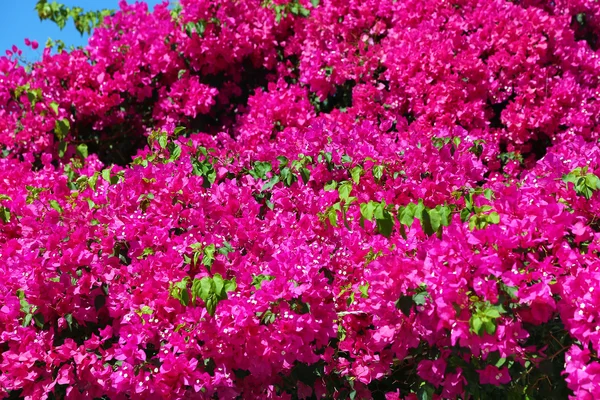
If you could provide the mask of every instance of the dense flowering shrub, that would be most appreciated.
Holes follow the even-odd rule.
[[[530,398],[597,398],[600,394],[600,205],[599,46],[600,6],[590,1],[416,0],[251,0],[229,1],[182,0],[178,6],[159,5],[150,13],[145,3],[122,4],[95,29],[86,49],[54,53],[47,47],[40,62],[22,66],[16,46],[0,59],[0,272],[0,387],[5,397],[30,399],[331,398],[339,399]]]

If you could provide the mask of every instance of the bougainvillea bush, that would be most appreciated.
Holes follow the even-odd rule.
[[[180,5],[120,4],[120,10],[107,14],[82,50],[58,51],[46,47],[40,62],[22,63],[17,46],[0,59],[0,390],[8,399],[400,399],[592,399],[600,397],[600,187],[599,62],[600,3],[584,0],[527,1],[481,0],[182,0]],[[38,11],[47,18],[57,7],[42,1]]]

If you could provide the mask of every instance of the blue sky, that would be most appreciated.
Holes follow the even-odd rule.
[[[24,58],[28,61],[35,61],[41,58],[43,48],[48,38],[63,40],[66,45],[86,45],[87,37],[82,38],[70,20],[62,31],[51,21],[40,21],[34,7],[38,0],[8,0],[3,2],[0,17],[0,55],[4,55],[6,50],[16,44],[23,52]],[[107,8],[117,9],[119,0],[58,0],[57,2],[70,7],[77,6],[81,7],[85,10],[95,10]],[[35,51],[24,45],[24,38],[38,41],[40,47]],[[151,10],[154,5],[161,3],[163,0],[146,0]]]

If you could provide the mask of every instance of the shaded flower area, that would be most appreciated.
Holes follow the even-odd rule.
[[[182,0],[179,6],[122,3],[94,30],[87,48],[56,52],[46,47],[41,61],[23,66],[16,47],[0,59],[0,392],[7,399],[591,399],[600,397],[600,182],[599,3],[585,0],[524,1],[484,0]]]

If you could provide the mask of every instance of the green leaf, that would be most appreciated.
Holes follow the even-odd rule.
[[[482,329],[483,323],[482,319],[480,317],[476,316],[472,316],[470,320],[471,330],[478,335],[482,335],[483,331]]]
[[[50,200],[49,203],[51,207],[52,208],[58,212],[61,213],[63,212],[63,208],[60,205],[56,200]]]
[[[166,133],[165,135],[164,133],[160,135],[158,139],[159,146],[163,149],[165,149],[168,143],[168,139]]]
[[[70,331],[72,331],[73,319],[73,317],[71,313],[69,313],[65,315],[64,318],[66,321],[68,325]]]
[[[23,322],[23,327],[25,327],[29,326],[33,318],[33,314],[26,314],[26,315]]]
[[[304,183],[305,184],[307,184],[309,182],[310,178],[310,170],[309,170],[305,167],[301,167],[299,171],[301,176]]]
[[[375,209],[374,215],[376,220],[376,225],[379,233],[386,237],[390,237],[393,230],[394,222],[393,217],[390,212],[385,209],[385,203],[381,202]]]
[[[425,210],[425,207],[422,199],[419,199],[419,201],[417,205],[415,206],[414,211],[414,217],[419,220],[422,220],[423,211]]]
[[[217,296],[213,294],[208,297],[205,301],[205,305],[209,315],[214,316],[218,302]]]
[[[257,316],[260,317],[260,323],[263,325],[267,325],[272,324],[275,320],[276,316],[271,310],[267,310],[263,313],[258,313]]]
[[[499,224],[500,220],[499,216],[497,212],[491,212],[487,217],[488,223],[493,224]]]
[[[492,200],[493,195],[493,191],[489,188],[484,190],[484,197],[489,200]]]
[[[435,208],[437,209],[440,216],[440,224],[443,226],[449,226],[451,222],[452,214],[452,209],[448,206],[439,206]]]
[[[340,186],[338,188],[339,197],[342,201],[347,202],[349,197],[352,190],[352,183],[351,183],[347,181],[343,181],[345,182],[341,182]]]
[[[396,308],[400,310],[405,316],[409,317],[410,315],[411,310],[413,306],[413,300],[412,296],[404,295],[403,294],[396,302]]]
[[[198,295],[202,300],[206,302],[210,295],[211,296],[214,292],[214,284],[213,280],[209,277],[203,277],[200,281],[200,290]]]
[[[109,183],[112,183],[111,178],[111,169],[104,169],[103,171],[102,169],[101,175],[104,180]]]
[[[202,264],[209,269],[212,265],[215,259],[214,255],[216,251],[216,247],[215,244],[210,244],[204,248],[203,253]]]
[[[477,215],[473,215],[469,220],[469,230],[473,231],[476,228],[474,227],[480,226],[480,223],[479,218]]]
[[[366,298],[368,298],[369,297],[368,292],[369,287],[369,283],[365,283],[364,285],[360,285],[359,288],[360,294],[361,292],[361,297]]]
[[[288,187],[290,187],[293,183],[297,181],[297,179],[296,175],[292,173],[292,171],[287,167],[283,167],[285,168],[281,169],[280,176],[281,181]]]
[[[218,302],[227,298],[227,293],[236,289],[237,287],[235,279],[229,280],[224,280],[220,274],[215,274],[212,278],[207,276],[199,280],[195,279],[192,285],[192,292],[195,298],[201,298],[205,303],[206,308],[211,317],[215,313]]]
[[[349,306],[353,304],[355,300],[355,293],[353,292],[351,292],[346,302],[347,306]]]
[[[88,157],[88,148],[86,144],[79,144],[76,148],[77,153],[80,157],[84,159]]]
[[[369,221],[372,221],[374,216],[375,205],[373,205],[377,203],[371,202],[367,202],[369,203],[361,203],[360,206],[361,216],[365,219]]]
[[[235,251],[234,249],[229,242],[225,241],[224,241],[222,246],[217,250],[218,253],[226,256],[230,253]]]
[[[382,178],[384,170],[384,166],[380,165],[375,165],[372,170],[374,178],[378,181]]]
[[[170,153],[170,161],[174,161],[178,159],[181,155],[182,150],[180,146],[177,144],[172,142],[168,144],[168,149]]]
[[[494,321],[487,319],[483,319],[483,327],[486,332],[491,335],[495,333],[496,331],[496,325]]]
[[[141,255],[136,258],[140,259],[144,259],[146,257],[150,255],[154,255],[155,254],[154,250],[150,247],[145,247]]]
[[[187,306],[189,303],[189,293],[187,287],[190,278],[186,276],[181,281],[171,284],[169,290],[170,296],[180,301],[183,306]]]
[[[59,113],[59,104],[55,102],[51,102],[49,105],[49,106],[54,112],[57,116]]]
[[[279,168],[280,170],[288,166],[289,162],[289,160],[287,157],[283,156],[278,156],[277,159],[279,162]]]
[[[5,207],[1,206],[0,207],[0,219],[5,223],[9,223],[11,219],[11,213],[9,209]]]
[[[237,284],[235,278],[235,277],[229,280],[225,280],[224,289],[226,293],[233,291],[235,291],[237,288]]]
[[[257,275],[253,276],[252,283],[251,283],[256,289],[260,289],[262,286],[262,282],[266,281],[270,281],[276,278],[275,277],[270,275],[259,274],[261,275]]]
[[[188,288],[181,290],[181,296],[179,300],[183,306],[187,306],[189,303],[189,293],[187,289]]]
[[[398,219],[400,223],[409,227],[413,224],[415,216],[415,212],[417,205],[413,203],[409,203],[406,207],[400,206],[398,212]]]
[[[487,309],[482,313],[486,316],[493,319],[500,318],[501,315],[500,314],[497,309],[491,308]]]
[[[278,175],[274,175],[270,180],[270,181],[264,184],[261,190],[261,191],[265,191],[265,190],[269,191],[270,190],[280,181],[280,177]]]
[[[360,166],[356,166],[350,170],[350,172],[352,179],[355,184],[359,184],[360,178],[363,172],[363,168]]]
[[[429,383],[423,382],[419,388],[417,392],[417,399],[420,400],[430,400],[434,399],[435,387]]]
[[[503,283],[500,283],[500,287],[504,292],[508,294],[508,296],[512,299],[517,299],[518,286],[509,286]]]
[[[422,228],[424,233],[429,236],[436,232],[435,231],[432,226],[432,224],[430,218],[429,210],[425,210],[422,214],[422,218],[421,222]]]
[[[272,166],[270,162],[264,162],[258,161],[254,163],[254,168],[249,172],[251,176],[252,176],[256,179],[266,179],[266,174],[272,170]]]
[[[587,174],[585,177],[585,183],[590,189],[595,190],[600,189],[600,180],[596,175],[592,174]]]
[[[467,208],[463,208],[460,213],[460,217],[462,222],[466,222],[471,214],[471,211]]]
[[[221,275],[217,273],[213,276],[214,288],[214,292],[215,294],[219,299],[226,295],[223,290],[224,289],[224,285],[225,283]]]
[[[55,121],[55,126],[54,131],[58,139],[62,141],[67,135],[70,129],[70,123],[68,119],[61,119]]]
[[[88,184],[90,188],[94,191],[96,190],[96,186],[99,175],[100,176],[99,172],[95,172],[92,176],[88,178]]]
[[[197,176],[203,176],[203,187],[208,188],[216,181],[216,172],[212,164],[207,160],[203,160],[201,161],[193,157],[191,158],[193,174]]]
[[[439,229],[441,225],[441,216],[437,209],[429,209],[427,212],[429,218],[429,222],[433,232],[437,232]]]
[[[66,141],[60,141],[58,147],[58,154],[60,158],[64,157],[68,147],[68,145]]]
[[[413,302],[417,305],[425,305],[426,303],[426,299],[428,295],[429,294],[425,291],[416,294],[412,296]]]
[[[336,189],[337,187],[337,181],[333,180],[332,181],[324,185],[324,190],[327,191],[332,191]]]
[[[192,296],[192,301],[195,305],[196,299],[200,297],[202,281],[199,279],[194,279],[192,282],[191,290]]]
[[[407,240],[407,235],[405,225],[401,224],[399,224],[399,231],[401,235],[404,240]]]
[[[333,227],[337,227],[337,211],[332,207],[330,207],[326,213],[327,218],[328,218],[330,223]]]
[[[37,313],[33,315],[34,322],[37,328],[42,329],[44,328],[44,318],[42,314],[41,313]]]

